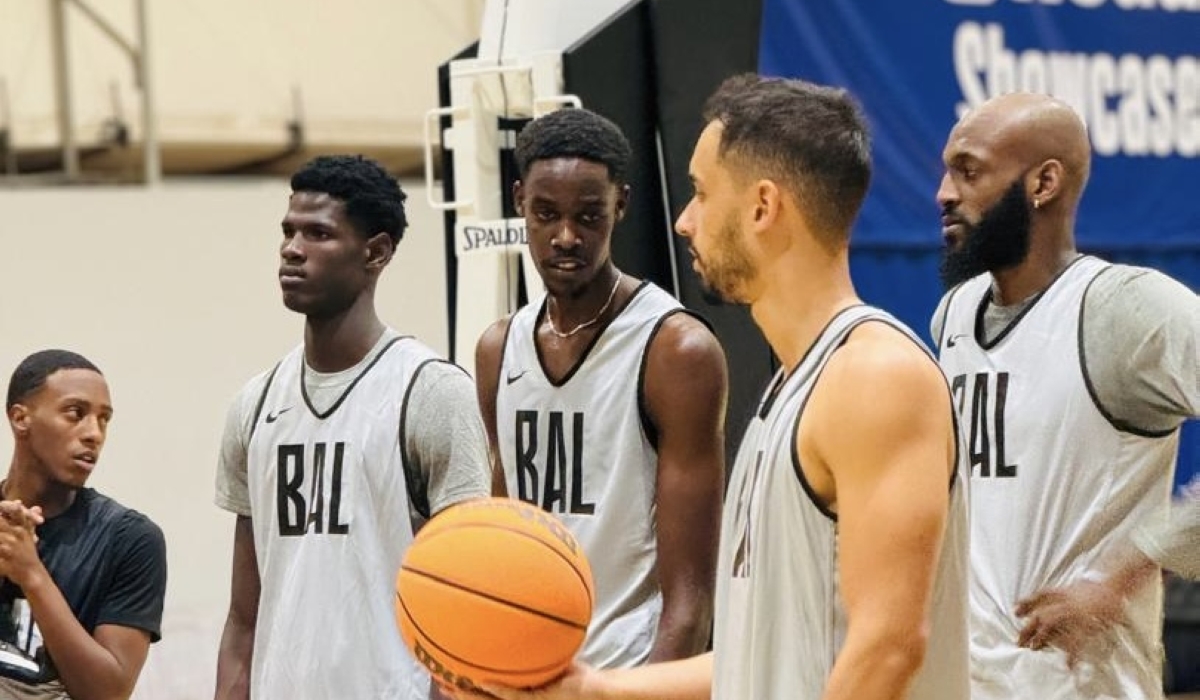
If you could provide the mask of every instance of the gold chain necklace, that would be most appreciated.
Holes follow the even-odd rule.
[[[594,317],[587,321],[579,324],[567,332],[563,332],[557,329],[549,309],[546,316],[548,324],[552,333],[556,336],[563,339],[569,338],[580,331],[597,323],[610,306],[615,297],[616,292],[623,277],[623,272],[617,276],[617,278],[606,301]],[[557,308],[557,303],[554,297],[550,295],[549,300],[551,306]]]

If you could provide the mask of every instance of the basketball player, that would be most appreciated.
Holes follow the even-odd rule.
[[[676,223],[678,231],[690,240],[696,272],[724,298],[746,304],[782,363],[743,439],[726,499],[719,562],[714,652],[692,659],[613,672],[578,666],[551,688],[529,693],[488,688],[501,698],[624,698],[749,700],[867,700],[901,698],[960,700],[968,697],[966,618],[966,508],[949,388],[932,357],[912,334],[890,316],[858,301],[849,275],[848,236],[871,177],[867,130],[858,109],[846,92],[796,81],[743,76],[726,81],[708,102],[705,126],[689,166],[696,193]]]
[[[291,178],[292,194],[282,224],[279,277],[284,306],[306,317],[304,341],[270,370],[249,381],[229,411],[217,477],[216,504],[236,513],[230,610],[220,648],[216,698],[424,698],[430,696],[429,679],[406,650],[396,628],[392,606],[395,574],[413,534],[413,524],[456,502],[489,493],[490,479],[486,442],[469,376],[416,340],[388,328],[378,319],[374,304],[376,285],[406,227],[402,190],[379,165],[362,157],[334,156],[313,159]]]
[[[993,99],[965,115],[950,133],[943,155],[947,170],[937,194],[947,243],[942,274],[953,287],[934,314],[933,331],[968,437],[972,487],[972,670],[974,698],[1161,698],[1161,586],[1154,567],[1141,567],[1125,581],[1107,581],[1135,526],[1168,504],[1180,422],[1200,411],[1200,308],[1195,295],[1184,286],[1152,270],[1110,264],[1076,252],[1073,228],[1090,166],[1090,147],[1083,122],[1068,105],[1044,95],[1014,94]]]
[[[514,184],[514,202],[526,222],[530,253],[547,292],[486,331],[478,341],[476,364],[481,410],[504,480],[496,490],[537,505],[561,517],[581,543],[591,563],[596,589],[595,611],[580,658],[599,667],[621,667],[690,656],[705,650],[709,640],[720,506],[724,485],[723,428],[727,383],[724,353],[712,332],[663,289],[619,271],[609,254],[612,233],[626,211],[630,146],[618,127],[604,117],[583,109],[563,109],[537,119],[521,130],[515,151],[521,180]]]
[[[128,698],[133,691],[152,642],[159,640],[167,569],[164,535],[150,519],[85,486],[104,446],[113,409],[107,383],[95,365],[80,355],[63,350],[46,350],[28,356],[16,367],[8,387],[6,407],[15,445],[7,477],[0,485],[0,653],[0,697],[34,700]]]

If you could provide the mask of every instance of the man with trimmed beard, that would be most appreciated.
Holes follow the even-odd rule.
[[[1090,169],[1090,146],[1083,122],[1069,106],[1045,95],[1015,94],[995,98],[964,116],[951,132],[943,153],[946,171],[937,194],[947,248],[941,271],[949,290],[931,324],[968,440],[972,492],[971,607],[972,696],[978,700],[1036,696],[1047,700],[1161,697],[1161,596],[1156,567],[1120,568],[1137,526],[1168,505],[1180,423],[1200,412],[1200,309],[1195,294],[1171,278],[1148,269],[1113,264],[1076,252],[1074,234],[1077,209]]]

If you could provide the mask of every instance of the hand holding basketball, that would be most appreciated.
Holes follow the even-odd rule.
[[[595,669],[576,662],[570,665],[565,674],[543,687],[530,690],[523,690],[498,686],[486,686],[475,691],[465,690],[442,690],[448,697],[457,700],[585,700],[596,697]]]
[[[397,577],[396,618],[406,644],[442,687],[466,692],[487,685],[525,688],[541,686],[563,674],[583,642],[591,616],[594,592],[590,568],[578,543],[563,524],[547,512],[513,499],[489,498],[462,503],[439,514],[422,529],[407,552]]]

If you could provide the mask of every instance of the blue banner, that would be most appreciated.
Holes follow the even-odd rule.
[[[1051,93],[1070,103],[1086,121],[1093,148],[1092,175],[1082,202],[1076,231],[1079,247],[1113,261],[1155,267],[1200,290],[1200,0],[764,0],[759,72],[846,87],[861,101],[873,131],[875,178],[854,234],[851,262],[860,294],[924,334],[941,291],[936,272],[941,244],[940,216],[933,198],[943,171],[941,153],[950,129],[965,110],[997,94],[1019,90]],[[1177,481],[1200,475],[1200,424],[1193,420],[1183,431]]]
[[[942,170],[940,155],[948,132],[964,110],[995,95],[1016,90],[1047,92],[1068,101],[1086,119],[1093,148],[1093,173],[1081,207],[1077,233],[1081,246],[1111,250],[1129,247],[1167,251],[1185,247],[1195,249],[1200,239],[1200,0],[765,0],[760,61],[762,74],[798,77],[849,88],[863,104],[874,131],[876,179],[855,235],[861,239],[921,244],[941,236],[934,196]]]

